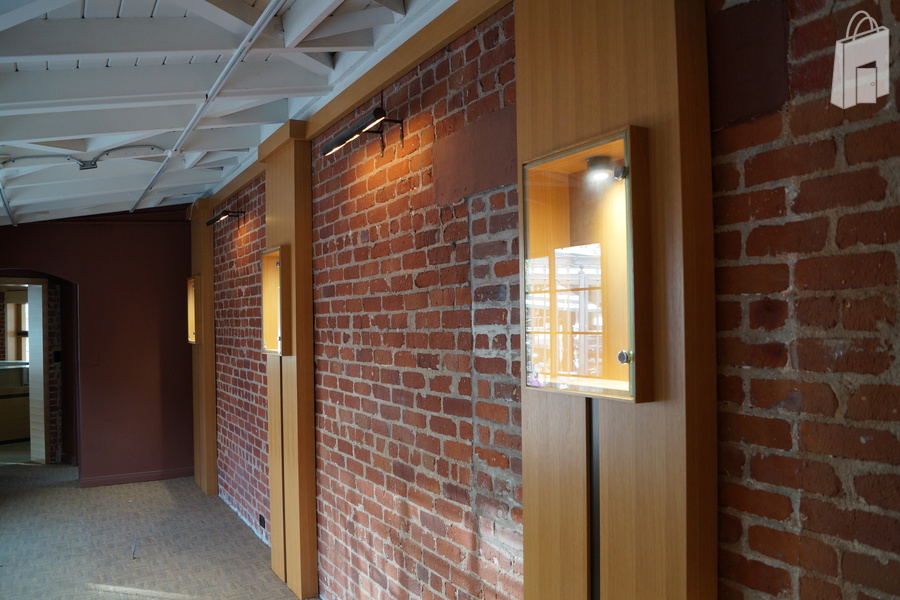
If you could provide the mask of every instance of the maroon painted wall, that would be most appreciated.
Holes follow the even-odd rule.
[[[39,271],[71,281],[78,286],[80,478],[83,486],[150,480],[193,474],[192,439],[191,356],[183,335],[186,324],[184,283],[190,273],[190,230],[182,209],[168,213],[157,213],[149,221],[146,216],[28,224],[0,229],[0,268]]]

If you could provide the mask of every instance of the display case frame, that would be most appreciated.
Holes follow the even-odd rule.
[[[523,241],[523,386],[554,392],[637,403],[652,401],[652,336],[651,253],[648,154],[648,130],[630,125],[522,164],[523,210],[521,237]]]
[[[291,297],[289,282],[289,249],[286,245],[264,251],[261,261],[262,293],[262,351],[267,354],[282,355],[291,355],[290,324],[290,301]]]

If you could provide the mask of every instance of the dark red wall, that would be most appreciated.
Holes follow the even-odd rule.
[[[190,475],[193,471],[192,440],[191,356],[184,334],[186,325],[185,282],[190,273],[190,231],[181,209],[174,213],[155,215],[152,221],[109,218],[95,221],[63,221],[0,227],[0,269],[23,269],[37,271],[69,280],[78,286],[80,478],[83,486],[140,481]]]

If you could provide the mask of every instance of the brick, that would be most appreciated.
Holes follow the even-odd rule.
[[[780,521],[787,519],[793,513],[790,498],[782,495],[762,490],[754,489],[736,484],[722,482],[719,486],[719,500],[720,506],[751,513],[767,518]]]
[[[770,331],[782,327],[785,323],[788,312],[788,304],[782,300],[766,299],[761,300],[750,303],[749,318],[751,329],[764,329]]]
[[[841,207],[849,207],[861,205],[870,202],[882,201],[885,197],[888,182],[880,175],[878,167],[845,172],[807,180],[802,182],[798,194],[791,207],[794,212],[801,213],[809,213]]]
[[[733,191],[737,189],[740,183],[740,173],[737,169],[734,164],[728,163],[726,164],[714,165],[712,169],[713,189],[716,194]]]
[[[835,456],[840,456],[853,459],[900,464],[900,442],[895,435],[886,430],[856,427],[844,425],[813,422],[801,422],[800,427],[800,447],[809,452]]]
[[[893,121],[885,124],[875,126],[869,129],[848,133],[845,139],[845,153],[849,164],[853,165],[887,159],[900,155],[900,122]]]
[[[884,252],[876,252],[868,254],[854,254],[804,259],[796,262],[794,278],[797,289],[828,290],[852,289],[896,284],[897,273],[895,254]]]
[[[807,102],[793,105],[789,112],[788,121],[791,133],[798,137],[838,127],[849,122],[855,122],[868,119],[874,116],[878,111],[882,110],[887,102],[887,96],[881,98],[874,104],[859,104],[848,109],[842,109],[830,103],[830,96],[819,98]]]
[[[844,322],[845,328],[849,330],[868,331],[876,331],[882,323],[892,326],[896,320],[896,310],[888,305],[883,297],[872,297],[859,300],[846,299],[843,304]]]
[[[748,256],[769,256],[787,253],[810,253],[822,250],[824,248],[828,232],[829,222],[827,218],[820,218],[810,220],[794,222],[781,225],[761,226],[754,229],[748,235],[745,248]]]
[[[743,382],[740,377],[730,376],[724,376],[720,374],[717,378],[717,392],[719,402],[723,402],[735,404],[742,404],[744,399]]]
[[[779,217],[786,215],[785,189],[781,187],[745,193],[718,197],[714,201],[714,219],[717,226],[748,222]]]
[[[742,449],[730,445],[720,444],[718,456],[718,470],[720,474],[730,477],[741,477],[743,472],[743,468],[746,461],[746,456]]]
[[[732,515],[724,513],[719,513],[719,519],[718,534],[720,542],[729,544],[739,542],[743,535],[743,527],[740,519]]]
[[[740,302],[716,302],[716,327],[717,331],[727,331],[734,330],[740,327],[742,316],[742,310]]]
[[[849,395],[846,418],[858,421],[900,421],[900,386],[886,385],[864,385]]]
[[[747,160],[745,164],[745,179],[746,185],[751,186],[795,176],[803,175],[834,167],[836,152],[836,147],[832,140],[823,141],[799,144],[762,153]]]
[[[783,264],[766,264],[764,265],[751,265],[732,267],[721,267],[716,270],[716,290],[718,294],[764,294],[785,291],[789,285],[790,275],[788,266]]]
[[[820,579],[803,575],[800,579],[800,600],[829,600],[841,598],[842,594],[841,588],[834,584]]]
[[[844,553],[842,561],[842,574],[848,580],[870,589],[893,595],[900,595],[900,562],[891,559],[881,560],[872,556],[849,551]]]
[[[790,95],[795,98],[815,92],[819,92],[830,89],[832,81],[833,65],[833,54],[829,53],[792,65],[790,76]]]
[[[838,496],[842,490],[841,482],[832,466],[819,461],[782,456],[774,455],[757,455],[752,457],[750,463],[750,472],[753,478],[757,481],[782,487],[786,487],[829,496]]]
[[[847,248],[857,245],[883,245],[895,243],[900,241],[900,207],[893,207],[885,210],[847,215],[839,219],[836,234],[836,242],[840,248]]]
[[[715,234],[714,240],[715,256],[717,260],[735,260],[741,258],[742,242],[741,232],[737,231],[729,231]]]
[[[897,526],[897,520],[891,517],[860,510],[842,510],[832,503],[805,497],[801,502],[801,512],[805,519],[805,527],[809,530],[837,537],[851,542],[856,541],[871,547],[895,553],[900,549],[900,530]]]
[[[799,566],[825,575],[836,576],[838,572],[838,559],[837,552],[829,545],[809,537],[799,535],[762,526],[753,526],[748,531],[748,544],[751,549],[790,565]]]
[[[883,340],[872,338],[850,339],[830,339],[804,338],[792,342],[792,351],[796,358],[796,368],[807,371],[876,374],[880,374],[888,370],[893,362],[889,348]]]
[[[777,342],[754,344],[746,343],[738,338],[730,337],[719,337],[717,345],[717,359],[720,364],[739,366],[752,366],[768,368],[781,367],[787,365],[787,350],[783,343]]]
[[[719,576],[729,579],[749,588],[775,596],[779,596],[791,590],[791,580],[790,575],[786,570],[770,566],[762,562],[748,559],[732,552],[719,550]]]
[[[712,140],[713,156],[722,156],[741,150],[773,141],[780,137],[782,130],[782,113],[774,113],[766,116],[759,117],[748,122],[738,124],[713,133]]]
[[[894,474],[871,474],[858,476],[854,480],[854,486],[857,494],[865,500],[867,504],[898,512],[900,512],[900,475]]]
[[[719,440],[750,444],[784,450],[790,450],[793,444],[790,423],[782,419],[776,419],[731,413],[719,412]]]
[[[753,406],[765,409],[832,416],[837,411],[838,405],[837,397],[829,384],[822,383],[782,380],[752,379],[750,386],[750,401]]]
[[[800,324],[805,325],[825,328],[829,329],[835,327],[840,319],[840,304],[836,298],[831,297],[799,298],[795,304],[795,315]]]

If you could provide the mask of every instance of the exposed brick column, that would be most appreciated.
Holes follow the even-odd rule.
[[[352,115],[315,141],[313,179],[319,550],[320,594],[323,600],[361,599],[521,599],[522,595],[518,302],[517,212],[514,173],[504,186],[457,195],[435,193],[435,142],[468,128],[515,101],[513,11],[508,6],[384,90],[384,105],[389,115],[404,118],[405,140],[400,144],[399,127],[387,126],[384,156],[378,141],[361,139],[331,157],[321,157],[321,145],[359,116]],[[373,98],[359,112],[379,103]]]
[[[766,46],[783,33],[788,55],[777,56],[788,76],[783,96],[787,100],[762,113],[748,114],[713,134],[717,255],[721,544],[721,599],[868,600],[900,598],[900,333],[897,324],[900,241],[900,128],[897,60],[892,69],[892,96],[844,111],[829,103],[835,40],[842,38],[852,12],[863,9],[892,30],[891,56],[898,56],[898,3],[807,1],[785,2],[790,19],[783,30],[753,31]],[[724,24],[728,11],[784,10],[780,2],[736,3],[708,2],[711,28]],[[728,32],[711,31],[710,55],[723,54]],[[743,93],[751,94],[766,81],[748,81]]]
[[[265,243],[265,180],[260,177],[220,205],[216,209],[246,211],[239,219],[229,219],[214,225],[215,321],[218,468],[220,497],[265,541],[269,542],[269,502],[266,368],[262,351],[261,300],[261,258]],[[257,517],[262,514],[267,525],[261,528]]]

